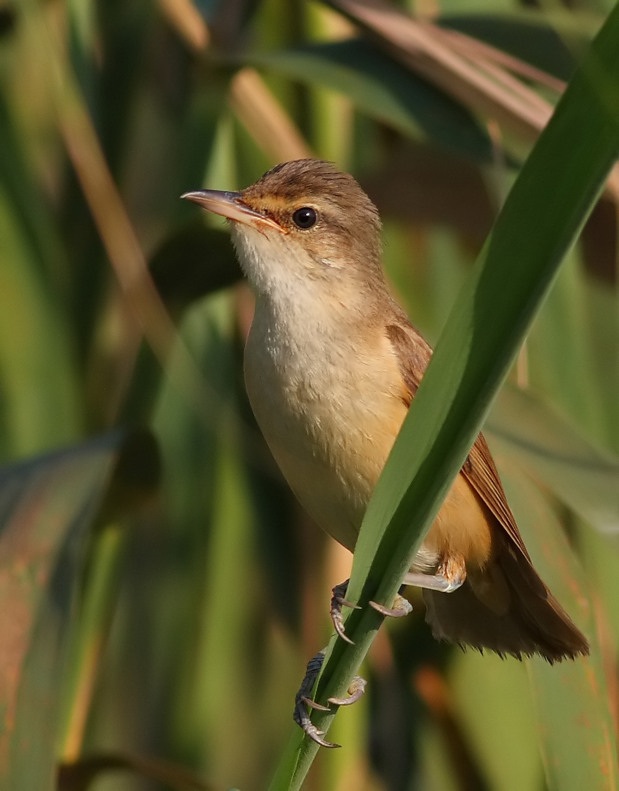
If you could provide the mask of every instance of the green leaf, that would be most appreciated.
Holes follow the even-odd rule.
[[[605,533],[619,533],[619,459],[596,447],[576,430],[570,423],[533,395],[513,387],[505,387],[497,401],[488,425],[499,445],[526,464],[528,470],[541,481],[563,502],[596,528]]]
[[[230,234],[224,230],[213,229],[203,223],[201,216],[196,222],[181,226],[158,247],[149,263],[149,268],[158,292],[167,308],[176,316],[181,313],[191,304],[205,295],[229,286],[239,280],[242,275],[230,241]]]
[[[3,604],[0,615],[0,632],[3,636],[0,652],[0,699],[2,703],[2,728],[0,732],[0,787],[18,791],[54,789],[55,746],[59,698],[73,594],[79,576],[82,540],[91,525],[124,435],[117,432],[91,442],[0,470],[0,598]]]
[[[247,59],[251,65],[268,68],[291,79],[343,93],[352,100],[356,107],[369,116],[392,126],[410,137],[426,139],[486,162],[491,158],[492,150],[488,137],[472,117],[443,93],[417,77],[364,39],[351,39],[341,42],[306,46],[284,51],[266,54],[255,54]]]
[[[597,645],[593,644],[591,657],[585,661],[565,662],[553,667],[536,656],[526,663],[537,712],[537,726],[543,737],[539,740],[549,789],[568,791],[590,787],[598,789],[617,788],[616,740],[608,690],[601,655]],[[542,577],[570,613],[575,613],[577,622],[588,621],[588,634],[593,631],[593,608],[587,597],[587,587],[582,568],[578,567],[559,522],[537,487],[523,474],[506,478],[506,490],[527,546]]]
[[[55,295],[51,276],[61,265],[59,242],[51,223],[51,216],[24,161],[28,153],[20,144],[18,131],[11,121],[5,101],[0,97],[0,148],[3,152],[0,164],[0,283],[0,363],[3,413],[0,418],[0,454],[5,458],[41,452],[76,439],[81,419],[77,396],[77,375],[67,319],[53,299]],[[45,387],[33,386],[34,382],[45,383]]]

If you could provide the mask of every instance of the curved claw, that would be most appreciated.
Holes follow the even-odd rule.
[[[346,635],[344,623],[342,618],[341,609],[332,606],[330,610],[330,614],[333,626],[336,632],[341,639],[354,646],[354,642]]]
[[[300,696],[299,700],[303,702],[306,706],[315,710],[322,711],[330,711],[330,707],[320,704],[317,702],[306,696]],[[331,702],[335,702],[330,699],[329,700]]]
[[[308,717],[306,719],[308,724],[299,723],[307,736],[321,746],[332,749],[341,748],[340,744],[334,742],[330,742],[323,738],[324,732],[319,730],[316,726],[312,724]]]
[[[340,638],[352,645],[355,643],[346,635],[345,628],[342,616],[342,607],[348,607],[354,609],[361,609],[358,605],[346,599],[345,596],[349,580],[335,586],[332,590],[332,595],[330,609],[330,614],[333,626],[336,632]]]
[[[332,697],[328,698],[328,702],[339,706],[345,706],[350,705],[358,701],[363,696],[367,684],[366,680],[359,676],[355,676],[352,681],[348,689],[348,695],[345,697]]]
[[[385,617],[404,617],[412,612],[412,606],[404,597],[397,595],[392,608],[388,608],[380,604],[373,601],[369,602],[370,606]]]
[[[339,748],[341,745],[337,743],[331,742],[323,738],[324,732],[320,730],[311,722],[305,706],[310,706],[316,709],[328,711],[328,707],[317,704],[304,696],[297,696],[293,716],[294,720],[301,728],[306,736],[321,746],[328,748]]]

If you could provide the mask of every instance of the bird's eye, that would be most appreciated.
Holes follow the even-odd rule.
[[[299,229],[306,230],[314,226],[317,221],[317,213],[312,207],[303,207],[294,211],[292,215],[292,220]]]

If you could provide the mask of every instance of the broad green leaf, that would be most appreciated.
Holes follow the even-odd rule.
[[[0,616],[0,632],[3,636],[0,652],[0,699],[2,703],[2,723],[0,731],[0,787],[17,791],[54,789],[58,708],[67,637],[76,583],[79,579],[82,540],[91,525],[122,442],[124,434],[117,432],[94,441],[0,470],[0,599],[3,604]]]
[[[619,547],[615,538],[607,536],[590,529],[588,525],[580,523],[575,536],[586,574],[596,592],[600,605],[596,609],[596,614],[599,624],[599,631],[602,636],[601,643],[608,658],[619,650],[619,637],[616,626],[619,622],[619,576],[616,571],[619,566]]]
[[[566,420],[533,395],[513,387],[505,387],[493,410],[488,426],[500,445],[521,460],[532,474],[539,479],[562,501],[599,530],[606,533],[617,533],[619,529],[619,459],[595,446],[582,435]]]
[[[3,154],[0,158],[0,180],[3,192],[11,207],[11,219],[15,229],[19,229],[23,247],[29,251],[30,265],[40,275],[48,275],[59,265],[61,248],[51,212],[36,182],[28,162],[30,151],[28,145],[13,113],[13,108],[3,90],[0,81],[0,146]],[[10,247],[2,250],[3,257],[11,254]],[[4,242],[8,241],[3,233]]]
[[[593,379],[599,399],[598,406],[598,420],[593,437],[599,445],[610,450],[619,456],[619,405],[617,397],[619,390],[619,351],[619,290],[590,278],[584,285],[586,290],[586,318],[584,322],[591,352],[590,367],[593,373]]]
[[[524,664],[502,658],[487,652],[483,654],[470,650],[464,651],[456,650],[448,669],[450,688],[460,725],[484,770],[489,790],[516,791],[541,788],[543,771],[540,760],[535,723],[534,707]]]
[[[591,640],[591,657],[573,662],[563,662],[553,667],[537,656],[526,662],[537,711],[537,724],[542,737],[539,742],[549,788],[564,791],[589,787],[607,789],[617,788],[616,737],[601,653],[596,640]],[[526,543],[539,573],[588,636],[593,637],[594,615],[582,569],[578,567],[558,520],[536,486],[523,475],[506,477],[506,490]]]
[[[267,54],[254,54],[247,60],[251,65],[267,68],[294,80],[343,93],[351,99],[357,108],[373,118],[388,124],[410,137],[427,139],[480,160],[488,160],[491,155],[491,145],[487,136],[469,114],[442,93],[417,77],[364,39],[353,39],[335,43],[311,45]]]
[[[528,336],[525,350],[527,373],[532,389],[549,399],[576,424],[591,437],[604,437],[606,447],[612,447],[612,439],[608,437],[601,393],[610,389],[609,377],[613,375],[611,361],[613,354],[610,348],[603,349],[615,342],[616,354],[619,349],[619,325],[611,326],[613,313],[609,313],[607,331],[602,335],[595,332],[591,322],[586,280],[581,263],[574,254],[568,256],[542,311],[536,319]],[[605,360],[604,372],[600,374],[595,370],[598,356]],[[609,309],[617,310],[618,302]]]
[[[12,458],[42,451],[75,439],[82,417],[78,406],[76,374],[68,323],[55,301],[51,273],[56,272],[60,262],[58,241],[51,224],[51,216],[25,163],[27,151],[11,118],[6,102],[0,97],[0,205],[0,365],[3,413],[0,418],[0,458]]]

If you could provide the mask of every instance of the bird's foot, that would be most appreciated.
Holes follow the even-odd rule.
[[[294,720],[302,729],[307,736],[321,746],[329,748],[337,748],[342,746],[334,742],[330,742],[323,738],[324,732],[318,729],[310,720],[308,709],[313,709],[321,711],[329,711],[330,707],[318,703],[310,697],[325,658],[324,651],[320,651],[307,664],[305,676],[295,697],[295,706],[293,716]],[[365,691],[366,681],[359,676],[355,676],[348,689],[348,695],[344,697],[329,697],[328,703],[338,706],[351,705],[361,698]]]
[[[451,593],[460,588],[465,581],[467,576],[466,565],[464,559],[461,555],[456,555],[445,558],[439,565],[435,574],[431,574],[412,572],[407,574],[404,581],[404,584],[445,593]]]
[[[346,581],[332,588],[332,596],[330,610],[331,619],[336,632],[342,639],[353,645],[353,641],[346,634],[342,616],[342,607],[346,607],[359,609],[359,606],[348,600],[345,597],[349,580]],[[368,602],[376,611],[386,617],[402,617],[408,615],[412,610],[412,606],[406,599],[397,594],[393,607],[389,608],[372,601]]]

